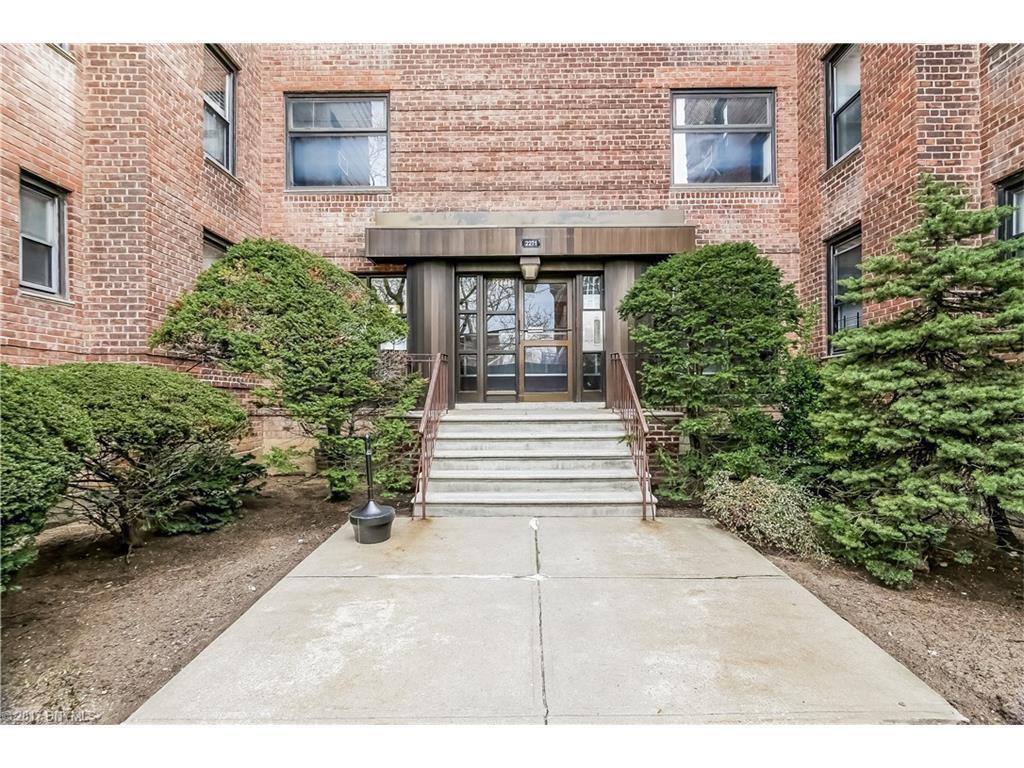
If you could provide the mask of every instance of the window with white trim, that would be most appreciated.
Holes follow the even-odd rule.
[[[26,288],[55,295],[62,295],[66,292],[64,223],[66,193],[59,189],[36,178],[22,175],[20,188],[20,285]]]
[[[828,116],[827,141],[828,165],[832,165],[848,155],[861,145],[861,94],[860,51],[858,45],[842,45],[834,48],[825,59],[826,71],[826,107]]]
[[[227,56],[219,47],[207,44],[204,48],[202,83],[204,103],[203,148],[206,156],[229,172],[234,172],[235,141],[234,136],[235,86],[237,69]]]
[[[707,184],[770,184],[774,182],[774,92],[765,90],[705,91],[679,91],[673,94],[672,125],[672,179],[674,185]]]

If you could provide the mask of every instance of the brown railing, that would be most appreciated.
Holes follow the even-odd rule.
[[[630,447],[642,495],[642,519],[647,520],[649,506],[652,520],[656,514],[651,486],[651,478],[647,447],[649,428],[631,376],[625,360],[620,353],[612,353],[610,357],[610,367],[607,385],[607,398],[609,407],[620,415]]]
[[[426,518],[426,499],[429,476],[440,418],[448,411],[449,390],[448,357],[443,353],[437,353],[433,360],[422,415],[418,429],[420,437],[420,453],[413,513],[415,515],[415,499],[419,499],[421,517]]]

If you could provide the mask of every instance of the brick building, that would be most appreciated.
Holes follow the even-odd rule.
[[[84,359],[171,362],[148,351],[145,340],[169,304],[226,245],[252,235],[279,238],[320,253],[373,281],[410,318],[412,352],[448,351],[452,358],[452,390],[459,399],[601,399],[607,354],[630,349],[614,303],[646,263],[682,248],[726,240],[751,239],[820,310],[814,350],[825,355],[829,331],[862,320],[860,308],[834,306],[835,282],[914,220],[910,194],[924,170],[965,183],[981,201],[1024,201],[1024,45],[224,45],[37,45],[2,46],[2,100],[2,359],[19,365]],[[1002,235],[1022,232],[1020,213]]]

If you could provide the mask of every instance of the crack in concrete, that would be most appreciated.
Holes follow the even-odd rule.
[[[542,704],[544,711],[544,724],[548,725],[550,712],[547,699],[543,623],[543,614],[541,588],[541,582],[543,578],[541,572],[539,538],[539,524],[537,518],[532,518],[530,524],[533,530],[535,565],[535,572],[534,576],[537,583],[538,629],[539,645]]]

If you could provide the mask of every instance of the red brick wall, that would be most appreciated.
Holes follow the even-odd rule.
[[[72,46],[72,60],[50,46],[3,46],[4,113],[2,182],[3,226],[3,358],[9,362],[31,364],[78,359],[141,360],[181,365],[150,354],[145,341],[172,301],[188,288],[201,268],[202,233],[204,226],[233,241],[262,233],[260,143],[260,64],[256,50],[243,45],[227,49],[240,67],[236,115],[238,146],[236,174],[230,176],[202,159],[202,95],[198,84],[203,47],[195,45],[158,46],[93,44]],[[22,168],[67,189],[69,297],[65,303],[27,295],[18,289],[18,180]]]
[[[801,46],[799,51],[800,287],[802,298],[821,307],[812,349],[821,355],[825,349],[827,240],[858,222],[862,228],[864,257],[887,252],[893,237],[914,225],[918,215],[912,199],[921,173],[927,172],[964,185],[977,199],[992,202],[992,183],[1024,166],[1024,46],[914,45],[862,45],[862,150],[825,170],[824,68],[821,59],[831,46]],[[867,322],[891,316],[905,308],[903,304],[889,303],[866,308]]]
[[[824,354],[827,311],[827,241],[858,223],[862,229],[862,250],[865,256],[880,252],[913,211],[906,205],[916,179],[914,46],[907,45],[861,45],[861,68],[862,148],[826,169],[825,67],[822,60],[832,45],[801,45],[799,55],[800,105],[800,289],[802,300],[817,307],[818,322],[811,347],[816,354]]]
[[[981,105],[981,150],[982,156],[981,179],[983,195],[987,203],[994,203],[994,184],[1010,175],[1024,170],[1024,43],[982,46],[980,67]]]
[[[87,285],[83,248],[86,238],[82,200],[85,144],[83,127],[86,118],[82,68],[58,50],[46,44],[12,45],[0,45],[0,86],[3,96],[0,130],[0,246],[3,252],[0,321],[0,340],[9,356],[38,361],[42,355],[65,356],[80,352],[87,343],[88,329],[84,314]],[[71,192],[67,209],[70,278],[67,303],[26,294],[19,289],[19,186],[21,170],[31,172]]]
[[[878,253],[916,218],[910,199],[919,173],[926,169],[965,182],[990,201],[994,182],[1024,167],[1024,45],[970,46],[863,45],[862,57],[863,150],[825,170],[823,56],[827,45],[233,45],[225,48],[240,67],[237,83],[237,169],[230,176],[202,158],[201,45],[73,45],[74,62],[48,45],[5,45],[0,50],[4,96],[0,204],[3,214],[2,342],[4,359],[25,363],[79,358],[152,360],[144,341],[173,299],[189,286],[199,269],[203,227],[233,241],[263,233],[318,251],[353,269],[371,268],[362,256],[363,232],[377,211],[604,209],[679,209],[696,225],[699,243],[750,238],[799,284],[802,297],[825,308],[825,240],[859,220],[863,227],[865,256]],[[777,185],[765,189],[681,190],[670,186],[670,91],[690,87],[768,87],[777,89]],[[391,189],[381,194],[317,194],[285,191],[284,95],[288,92],[385,92],[390,95]],[[23,168],[69,190],[69,304],[24,295],[17,287],[18,175]],[[821,328],[814,348],[825,348]]]
[[[362,258],[364,230],[378,211],[610,209],[683,209],[697,226],[700,243],[729,239],[750,239],[766,250],[792,280],[797,279],[796,47],[764,45],[573,45],[303,46],[264,46],[263,141],[265,204],[264,226],[269,234],[322,253],[353,269],[371,268]],[[670,91],[690,87],[776,87],[779,185],[766,190],[676,191],[670,186]],[[390,192],[374,194],[317,194],[285,191],[285,93],[318,92],[386,92],[390,94]]]

